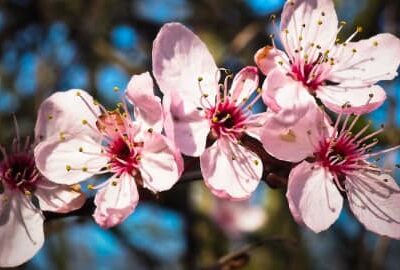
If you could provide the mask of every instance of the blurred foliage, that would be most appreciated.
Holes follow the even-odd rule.
[[[119,98],[112,90],[115,85],[123,89],[132,74],[151,70],[151,52],[152,42],[162,24],[169,21],[180,21],[193,29],[209,47],[219,65],[236,71],[244,65],[253,64],[253,54],[259,48],[270,42],[268,35],[275,30],[268,17],[273,13],[279,14],[284,0],[134,0],[130,1],[104,0],[0,0],[0,142],[7,146],[14,135],[11,115],[16,113],[22,135],[32,135],[38,106],[51,93],[72,88],[84,88],[108,105],[114,104]],[[364,230],[345,209],[339,220],[329,231],[316,235],[296,225],[291,216],[282,190],[262,191],[262,204],[268,220],[263,227],[253,233],[242,234],[238,237],[230,237],[213,221],[209,213],[196,207],[193,201],[193,188],[200,188],[204,185],[200,182],[177,185],[172,191],[161,194],[155,204],[149,205],[143,204],[126,223],[114,229],[105,231],[96,226],[90,218],[52,221],[46,224],[47,239],[43,250],[30,262],[19,269],[198,269],[212,265],[230,251],[235,250],[246,244],[276,236],[297,241],[297,245],[289,247],[284,243],[274,241],[251,250],[250,259],[243,269],[398,269],[400,262],[400,243],[372,235]],[[399,35],[400,29],[400,2],[395,0],[336,0],[339,18],[348,21],[342,35],[347,36],[353,32],[356,25],[362,25],[364,30],[357,38],[364,38],[384,31]],[[400,144],[399,126],[400,116],[397,105],[399,98],[399,81],[383,84],[388,91],[389,99],[381,109],[371,114],[375,129],[381,122],[389,124],[389,131],[380,139],[387,144]],[[200,196],[204,204],[211,200],[210,196]],[[395,155],[389,162],[389,166],[399,159]]]

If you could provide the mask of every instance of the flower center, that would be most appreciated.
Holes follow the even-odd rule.
[[[111,141],[106,148],[106,151],[110,158],[110,170],[119,176],[124,173],[127,173],[133,176],[137,175],[137,170],[139,166],[140,160],[140,154],[143,143],[141,142],[135,142],[131,140],[126,136],[122,137],[118,137]]]
[[[29,192],[33,192],[36,188],[36,184],[40,176],[35,164],[34,158],[32,153],[16,153],[8,156],[5,160],[0,163],[0,171],[1,179],[6,183],[9,188],[14,189],[18,189],[24,193]]]
[[[241,107],[239,107],[227,97],[225,100],[218,102],[215,106],[210,109],[206,110],[206,116],[208,120],[209,118],[212,133],[216,138],[220,138],[222,136],[226,136],[232,139],[237,140],[240,138],[244,130],[245,124],[247,117],[244,113]]]
[[[291,73],[294,79],[301,82],[308,88],[310,92],[315,92],[318,88],[325,80],[323,74],[326,68],[324,63],[319,63],[319,60],[317,60],[313,63],[296,63],[292,64],[291,69]]]
[[[333,173],[339,176],[344,175],[345,173],[355,169],[354,167],[358,162],[364,153],[364,151],[350,135],[346,136],[341,136],[335,139],[327,139],[324,141],[320,142],[320,146],[319,150],[316,154],[317,161],[323,166],[327,168]]]

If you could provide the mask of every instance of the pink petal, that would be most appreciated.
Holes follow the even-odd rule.
[[[163,26],[159,32],[153,44],[152,60],[153,64],[153,73],[161,91],[165,94],[176,92],[185,100],[185,105],[194,108],[201,106],[200,101],[202,94],[199,88],[199,78],[201,78],[200,84],[205,94],[206,93],[213,99],[217,93],[218,87],[219,72],[212,56],[205,45],[196,35],[183,25],[178,23],[168,23]]]
[[[364,114],[372,111],[376,109],[382,105],[386,98],[386,93],[381,87],[377,85],[365,86],[353,87],[349,86],[349,87],[339,85],[337,86],[325,86],[318,88],[317,95],[326,106],[331,110],[336,112],[340,112],[360,114]],[[346,104],[350,105],[350,107],[344,105]]]
[[[340,47],[340,58],[338,57],[336,66],[335,64],[328,80],[340,83],[344,81],[362,81],[362,85],[367,86],[375,83],[381,80],[390,80],[397,76],[397,70],[400,63],[400,40],[396,37],[390,34],[379,34],[367,40],[363,40],[349,44],[345,47]]]
[[[93,215],[96,222],[103,228],[109,228],[117,225],[121,223],[133,212],[137,205],[139,200],[139,196],[136,184],[134,178],[127,174],[123,174],[118,179],[114,176],[109,180],[109,184],[103,188],[96,194],[95,201],[96,209]]]
[[[45,180],[41,180],[38,184],[34,194],[38,198],[41,210],[44,211],[50,211],[54,212],[65,213],[81,208],[85,202],[86,198],[84,193],[80,191],[80,187],[78,185],[74,186],[55,184],[49,181]]]
[[[60,184],[65,184],[69,185],[78,183],[92,176],[96,173],[99,173],[102,168],[107,166],[108,159],[105,155],[101,154],[102,146],[91,138],[84,135],[79,135],[70,139],[62,140],[56,138],[53,140],[47,140],[40,143],[35,147],[35,156],[36,166],[43,175],[51,181]]]
[[[143,149],[141,156],[140,165],[139,169],[143,180],[143,186],[155,192],[161,192],[170,189],[178,180],[182,171],[183,165],[183,161],[176,148],[173,147],[163,135],[152,133],[145,139]]]
[[[39,209],[36,209],[30,201],[29,203],[29,197],[26,197],[20,193],[16,193],[12,194],[6,194],[0,195],[1,205],[0,222],[1,226],[0,235],[0,242],[2,246],[0,254],[0,267],[12,267],[20,265],[32,258],[39,250],[43,246],[44,240],[43,223],[44,219]],[[8,201],[4,200],[7,195]]]
[[[40,141],[54,135],[57,136],[62,132],[65,136],[69,136],[66,134],[71,134],[83,132],[89,136],[96,138],[100,136],[88,126],[83,124],[82,121],[86,121],[94,127],[97,119],[96,116],[101,114],[99,107],[93,104],[93,99],[85,90],[74,89],[64,92],[57,92],[53,94],[42,103],[39,108],[35,130],[35,137],[36,141]],[[82,99],[86,100],[87,104],[82,100]]]
[[[264,128],[263,128],[265,124],[268,119],[270,114],[275,114],[272,112],[265,112],[261,113],[253,114],[251,119],[252,121],[251,123],[247,124],[246,133],[248,135],[260,141],[261,141],[261,136],[263,132]]]
[[[220,139],[210,147],[206,149],[200,158],[200,164],[205,183],[214,195],[224,199],[239,200],[247,199],[257,187],[262,175],[263,167],[261,160],[255,153],[237,144],[236,144]]]
[[[287,1],[283,9],[281,16],[281,39],[288,54],[294,56],[295,54],[294,50],[314,44],[321,46],[321,53],[331,48],[336,39],[338,28],[338,21],[332,0],[296,0],[294,1]]]
[[[349,202],[350,208],[359,221],[369,230],[381,235],[383,235],[400,240],[400,189],[394,179],[389,175],[384,174],[378,175],[370,173],[363,173],[361,172],[347,177],[346,186],[347,195]]]
[[[266,151],[276,158],[282,160],[293,162],[299,162],[313,155],[320,141],[324,139],[329,133],[328,127],[330,126],[321,110],[316,106],[310,108],[308,112],[294,124],[289,126],[281,122],[277,115],[271,114],[269,115],[268,119],[264,125],[261,140]]]
[[[289,62],[286,54],[282,51],[271,46],[266,46],[258,50],[254,56],[254,60],[257,65],[261,71],[264,75],[268,76],[270,72],[276,68],[281,68],[284,64]]]
[[[194,111],[190,114],[186,114],[182,112],[179,106],[171,107],[172,100],[168,93],[163,97],[163,102],[165,117],[164,126],[166,134],[180,150],[184,154],[190,156],[198,156],[202,154],[205,148],[207,136],[210,130],[209,122],[202,114],[202,112]],[[173,101],[176,102],[177,98]]]
[[[153,81],[149,73],[148,72],[138,75],[134,75],[131,79],[128,85],[126,90],[126,94],[129,100],[134,104],[135,108],[135,119],[143,125],[145,129],[151,128],[157,132],[161,132],[163,123],[163,113],[160,98],[154,95],[153,88]]]
[[[303,223],[316,233],[323,231],[331,226],[339,216],[341,209],[342,209],[343,199],[338,189],[331,179],[333,177],[329,171],[317,165],[304,161],[291,170],[289,177],[288,187],[286,195],[292,215],[299,223]]]
[[[293,124],[307,112],[310,106],[316,106],[314,99],[308,92],[308,90],[304,87],[302,83],[293,80],[284,74],[280,70],[274,69],[265,80],[262,88],[263,90],[263,99],[266,105],[273,111],[278,114],[280,121],[289,124]]]
[[[251,94],[258,88],[259,80],[258,71],[256,67],[252,66],[247,66],[241,70],[234,78],[232,83],[231,90],[232,100],[237,100],[238,103],[241,103],[245,98],[245,100],[249,99]]]

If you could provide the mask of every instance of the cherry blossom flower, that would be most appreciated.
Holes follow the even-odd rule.
[[[44,217],[42,211],[48,211],[65,213],[80,208],[85,201],[85,197],[81,191],[79,185],[72,186],[55,184],[43,177],[36,167],[32,147],[28,138],[22,146],[17,126],[16,138],[12,145],[12,150],[9,154],[4,147],[0,147],[0,149],[3,155],[3,159],[0,163],[0,240],[2,244],[2,248],[0,254],[0,267],[12,267],[20,265],[32,258],[37,253],[44,243],[44,236],[43,227]]]
[[[185,155],[192,156],[200,156],[200,166],[206,184],[216,196],[236,200],[248,198],[257,186],[262,175],[263,168],[260,158],[254,153],[243,146],[240,140],[245,133],[257,138],[264,114],[252,115],[252,107],[261,95],[257,93],[255,99],[249,99],[257,89],[259,80],[256,67],[245,67],[235,77],[229,89],[227,78],[224,84],[219,85],[220,72],[205,44],[191,31],[179,23],[169,23],[162,27],[153,44],[153,73],[164,95],[163,104],[165,112],[165,131]],[[212,144],[206,148],[207,138]]]
[[[138,186],[146,188],[154,192],[160,192],[170,189],[180,177],[183,169],[183,160],[178,150],[161,132],[163,118],[159,97],[154,96],[152,79],[148,73],[133,76],[126,89],[126,96],[129,102],[134,103],[135,122],[130,115],[128,105],[124,101],[113,111],[108,111],[83,90],[72,90],[62,93],[56,93],[43,102],[39,113],[41,117],[38,129],[39,133],[53,133],[52,137],[41,142],[35,149],[35,155],[39,170],[52,181],[57,183],[72,184],[78,183],[96,175],[107,173],[112,175],[107,180],[97,185],[89,185],[89,188],[98,190],[95,199],[96,209],[93,216],[97,223],[105,228],[117,225],[127,218],[134,211],[139,199]]]
[[[332,0],[290,0],[285,3],[281,17],[280,36],[285,52],[277,49],[273,40],[273,46],[267,46],[260,49],[255,55],[255,61],[260,69],[267,77],[263,85],[263,99],[273,112],[279,113],[282,109],[281,122],[293,123],[307,111],[309,106],[314,106],[315,104],[312,96],[317,96],[331,111],[361,114],[369,112],[380,106],[386,98],[385,91],[376,82],[383,80],[391,80],[397,75],[397,71],[400,61],[400,42],[398,38],[388,33],[376,35],[369,39],[356,42],[352,41],[356,35],[362,31],[362,27],[357,27],[356,31],[346,40],[340,41],[337,36],[346,23],[338,21]]]
[[[265,224],[267,217],[264,208],[259,205],[254,205],[249,202],[249,200],[236,202],[228,201],[220,199],[217,199],[212,210],[211,214],[212,218],[221,228],[226,233],[233,238],[238,238],[241,234],[253,232],[260,228]]]
[[[272,116],[266,122],[262,140],[267,151],[277,158],[293,162],[301,162],[290,171],[286,195],[292,215],[298,223],[304,224],[316,233],[328,228],[339,216],[343,202],[343,195],[347,198],[351,210],[360,222],[369,230],[379,234],[400,239],[400,189],[395,180],[388,174],[392,171],[377,166],[372,159],[399,148],[399,146],[384,150],[373,152],[373,148],[378,142],[376,135],[382,132],[383,128],[364,136],[369,127],[370,123],[357,132],[352,131],[360,115],[348,115],[344,118],[341,128],[339,123],[343,117],[341,113],[333,127],[329,123],[329,119],[316,107],[309,110],[306,115],[293,125],[289,127]]]

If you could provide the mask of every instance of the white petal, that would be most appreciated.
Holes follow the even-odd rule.
[[[99,107],[94,105],[92,97],[88,93],[83,90],[75,89],[64,92],[56,92],[44,101],[39,108],[35,130],[35,135],[36,141],[40,141],[49,137],[62,133],[64,137],[69,135],[82,132],[94,138],[99,138],[99,134],[91,129],[88,125],[84,125],[81,121],[86,121],[93,126],[95,126],[97,118],[96,117],[101,114]]]
[[[21,265],[33,257],[43,245],[44,241],[43,223],[44,219],[40,211],[33,206],[33,204],[28,201],[29,199],[20,193],[16,193],[11,195],[2,195],[0,199],[2,203],[0,217],[0,241],[1,245],[0,260],[0,267],[11,267]],[[4,202],[4,196],[9,196],[8,201]]]
[[[101,153],[102,151],[102,147],[100,143],[96,142],[91,138],[81,134],[70,139],[62,140],[56,138],[52,140],[49,139],[38,144],[35,148],[35,156],[36,166],[43,175],[51,181],[60,184],[75,184],[92,176],[96,173],[99,173],[102,168],[106,166],[109,159]]]
[[[302,224],[303,223],[316,233],[320,232],[329,228],[336,220],[338,218],[342,208],[343,199],[338,189],[332,180],[333,177],[330,172],[319,166],[304,161],[291,170],[289,177],[288,187],[286,195],[291,212],[296,221]]]
[[[205,183],[216,196],[227,199],[236,200],[240,200],[247,199],[257,187],[261,178],[263,170],[263,164],[259,157],[251,151],[239,145],[220,139],[211,146],[212,147],[207,148],[200,158],[200,164]]]
[[[359,221],[364,224],[367,229],[376,233],[394,238],[400,239],[400,188],[392,177],[384,174],[378,175],[370,173],[357,173],[352,176],[348,176],[345,183],[350,208]]]

